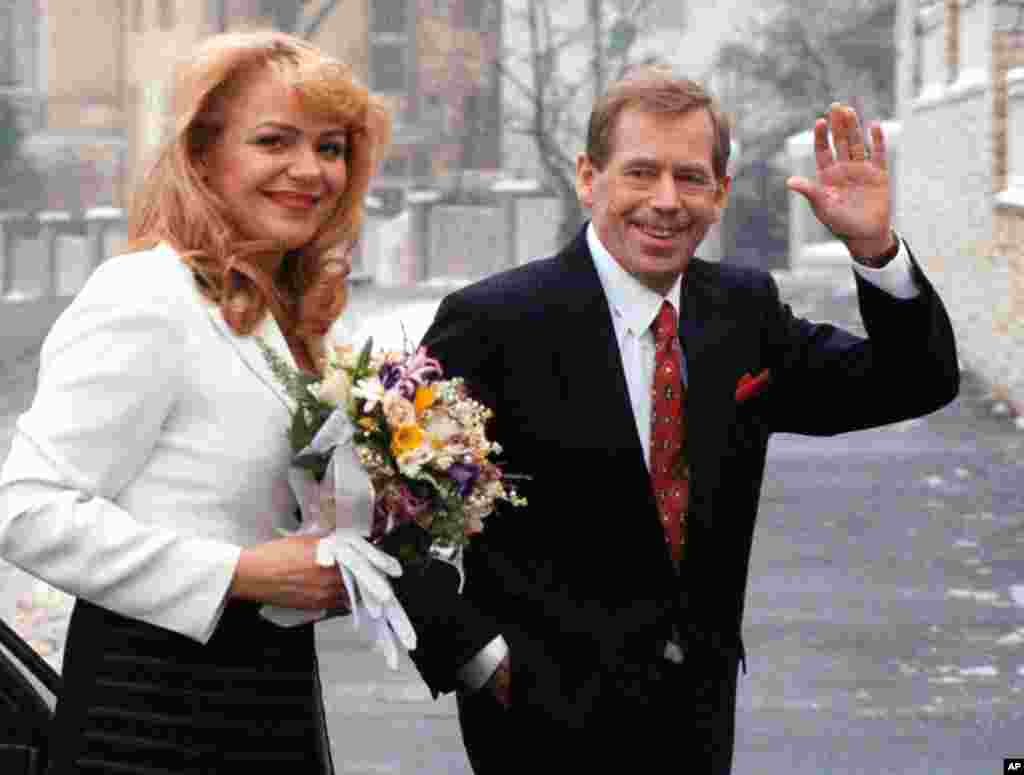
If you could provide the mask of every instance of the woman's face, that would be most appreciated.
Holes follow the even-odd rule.
[[[208,184],[223,200],[235,225],[244,239],[279,241],[287,249],[299,248],[309,243],[335,212],[347,181],[346,149],[347,135],[345,127],[304,110],[298,95],[280,79],[270,74],[259,74],[249,78],[238,95],[227,101],[223,130],[203,161]]]

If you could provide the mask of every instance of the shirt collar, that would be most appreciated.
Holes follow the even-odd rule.
[[[659,313],[663,301],[668,300],[673,307],[679,320],[681,301],[682,275],[678,276],[665,297],[648,288],[627,272],[614,258],[600,241],[592,221],[586,229],[587,242],[601,283],[613,315],[620,317],[635,336],[640,336],[648,330]]]

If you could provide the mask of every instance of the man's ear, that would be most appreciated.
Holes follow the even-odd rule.
[[[576,190],[578,198],[582,206],[587,209],[592,208],[594,178],[596,174],[596,169],[586,153],[581,152],[577,155],[576,162]]]
[[[714,222],[718,222],[721,218],[722,213],[726,207],[728,202],[731,185],[731,177],[727,175],[720,180],[720,186],[714,197],[714,202],[717,213]]]

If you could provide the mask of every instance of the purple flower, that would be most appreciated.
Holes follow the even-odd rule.
[[[414,400],[417,387],[417,383],[413,380],[409,378],[403,378],[398,384],[397,390],[404,398],[410,401]]]
[[[427,512],[431,504],[430,498],[417,496],[404,484],[389,486],[379,493],[375,498],[371,528],[371,541],[375,541],[396,527],[418,518]]]
[[[413,380],[416,384],[421,385],[433,380],[440,379],[442,375],[442,368],[436,359],[429,357],[425,348],[419,347],[405,365],[405,376],[409,379]]]
[[[391,388],[403,378],[403,369],[397,364],[390,362],[386,362],[381,367],[379,373],[379,378],[386,390]]]
[[[461,463],[457,462],[451,465],[448,470],[448,474],[458,485],[458,493],[460,497],[465,498],[473,488],[480,474],[480,467],[474,464]]]

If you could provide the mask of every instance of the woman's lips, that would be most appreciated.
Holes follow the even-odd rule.
[[[299,210],[306,210],[311,209],[316,206],[319,198],[313,195],[294,192],[273,191],[265,192],[267,197],[277,204],[288,209]]]

